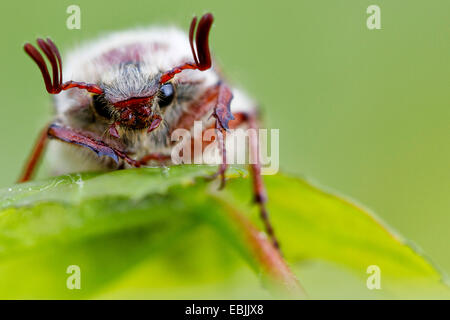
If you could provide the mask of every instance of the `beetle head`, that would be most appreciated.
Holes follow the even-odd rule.
[[[51,94],[57,94],[64,90],[75,88],[85,90],[93,94],[93,105],[99,115],[103,116],[112,122],[110,129],[111,135],[119,137],[115,126],[119,125],[131,129],[145,129],[149,132],[157,128],[162,120],[159,105],[155,101],[161,102],[170,97],[168,93],[173,92],[170,81],[177,74],[185,70],[196,70],[205,71],[211,67],[211,57],[209,48],[208,37],[213,21],[213,15],[209,13],[202,16],[197,27],[197,20],[195,16],[190,24],[189,41],[194,61],[182,64],[162,73],[156,78],[151,81],[147,79],[130,79],[130,77],[145,77],[139,72],[132,72],[134,68],[139,68],[139,64],[125,64],[123,68],[124,76],[119,78],[119,82],[114,84],[98,84],[70,81],[62,82],[62,65],[61,56],[55,44],[49,39],[37,39],[37,45],[48,59],[52,70],[52,77],[41,53],[32,45],[27,42],[24,46],[24,50],[34,61],[38,66],[42,74],[47,91]],[[128,86],[126,90],[120,90],[123,85]]]

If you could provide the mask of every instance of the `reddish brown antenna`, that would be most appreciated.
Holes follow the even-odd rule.
[[[47,91],[51,94],[58,94],[63,90],[67,90],[71,88],[77,88],[86,90],[89,92],[102,95],[103,91],[98,85],[81,82],[68,81],[62,84],[62,63],[59,51],[54,43],[48,38],[45,40],[38,38],[37,40],[37,44],[49,61],[52,69],[52,77],[51,77],[44,59],[40,52],[35,47],[29,43],[24,44],[24,51],[31,57],[38,66],[42,74]]]
[[[214,19],[212,13],[208,13],[203,15],[198,24],[195,36],[195,47],[194,44],[194,36],[197,19],[195,16],[193,19],[190,26],[189,37],[190,44],[194,61],[193,63],[186,63],[180,66],[178,66],[164,73],[160,78],[160,83],[164,83],[171,79],[177,74],[188,69],[197,69],[201,71],[205,71],[211,67],[211,58],[208,39],[210,30]]]

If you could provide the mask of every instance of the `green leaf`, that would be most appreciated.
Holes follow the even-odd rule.
[[[207,183],[204,178],[214,172],[217,168],[201,166],[177,166],[164,169],[151,168],[115,171],[110,173],[88,173],[68,175],[14,186],[0,190],[0,298],[199,298],[252,298],[301,297],[302,292],[286,265],[252,225],[260,226],[257,210],[251,203],[252,195],[246,171],[239,168],[231,168],[228,173],[229,181],[224,191],[217,191],[217,183]],[[441,297],[449,293],[447,287],[441,283],[441,275],[429,262],[384,227],[371,215],[349,202],[324,192],[296,178],[278,175],[265,177],[269,196],[269,209],[285,258],[312,298],[328,297],[330,292],[339,292],[332,281],[326,286],[315,281],[314,269],[323,271],[323,267],[311,267],[311,260],[329,264],[325,272],[336,275],[336,268],[350,274],[359,297],[371,297],[371,291],[366,288],[367,267],[374,264],[380,266],[382,291],[385,296],[394,297],[431,295]],[[69,275],[66,271],[69,265],[78,265],[81,271],[81,290],[69,290],[65,284]]]
[[[392,230],[375,215],[362,207],[344,198],[326,192],[301,179],[280,175],[265,177],[269,198],[268,207],[286,258],[292,265],[305,284],[311,282],[301,276],[303,267],[299,262],[310,261],[325,261],[335,266],[333,271],[328,268],[328,272],[336,272],[337,268],[353,272],[361,280],[355,289],[363,292],[358,296],[347,294],[349,288],[342,288],[342,292],[352,298],[378,297],[368,293],[365,280],[373,273],[367,273],[368,266],[378,266],[381,272],[381,296],[388,298],[450,297],[447,278],[427,259],[418,247]],[[238,180],[230,181],[225,192],[220,197],[224,199],[234,199],[234,205],[238,208],[245,210],[249,193],[246,186]],[[253,210],[252,215],[254,223],[259,223],[257,212]],[[333,297],[338,298],[344,296],[338,292]],[[318,282],[324,274],[317,274]],[[307,292],[315,291],[305,286]],[[329,297],[326,293],[320,292],[322,296]],[[336,277],[343,275],[338,273]]]

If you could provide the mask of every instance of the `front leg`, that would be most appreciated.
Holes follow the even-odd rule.
[[[88,134],[81,131],[77,131],[57,124],[51,124],[43,129],[25,167],[21,176],[17,182],[25,182],[30,180],[36,168],[40,158],[41,158],[48,138],[53,138],[68,143],[86,147],[90,149],[100,156],[108,156],[118,163],[120,158],[122,159],[132,166],[139,167],[140,163],[127,156],[126,153],[116,148],[112,147],[100,140],[89,137]]]
[[[48,136],[47,131],[49,130],[47,125],[40,133],[33,149],[18,180],[19,183],[25,182],[30,180],[33,175],[44,150],[46,145]]]
[[[212,115],[216,119],[215,126],[219,146],[222,156],[222,161],[217,172],[211,176],[211,179],[215,179],[219,174],[221,177],[221,183],[219,189],[222,189],[225,185],[225,175],[228,165],[227,166],[226,147],[225,134],[229,127],[228,122],[235,119],[230,110],[230,107],[233,96],[231,89],[224,83],[220,83],[219,88],[217,102]]]
[[[233,96],[232,92],[227,85],[220,83],[217,104],[214,110],[213,115],[216,119],[215,127],[217,131],[217,135],[222,154],[222,163],[217,171],[212,177],[221,176],[221,184],[220,188],[223,188],[225,184],[225,173],[227,168],[226,157],[226,149],[225,134],[229,127],[229,122],[236,119],[231,112],[230,107]],[[250,139],[250,150],[253,159],[256,159],[256,163],[250,165],[251,173],[253,181],[254,199],[259,207],[260,215],[266,231],[274,247],[279,250],[279,243],[273,229],[266,206],[267,196],[261,173],[261,165],[259,155],[258,141],[256,135],[252,135]],[[250,129],[257,130],[257,117],[255,113],[237,113],[238,119],[234,120],[234,125],[246,123]]]
[[[139,167],[140,165],[139,161],[137,161],[131,158],[123,151],[111,146],[104,142],[100,140],[89,137],[90,133],[76,130],[55,124],[53,124],[48,127],[47,133],[49,138],[54,138],[64,142],[77,145],[88,148],[93,151],[99,156],[107,156],[113,159],[117,163],[119,163],[119,159],[122,159],[130,165],[135,167]]]

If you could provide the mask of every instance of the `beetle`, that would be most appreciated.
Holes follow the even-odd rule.
[[[230,128],[244,127],[256,129],[258,125],[258,109],[255,103],[239,90],[230,88],[217,68],[213,66],[209,45],[209,35],[213,21],[213,15],[207,12],[198,22],[196,17],[192,19],[188,36],[176,28],[155,28],[114,33],[97,41],[77,49],[68,56],[63,70],[61,54],[51,39],[37,39],[37,48],[28,42],[24,46],[25,53],[37,64],[41,72],[47,92],[53,95],[56,114],[53,121],[41,133],[19,180],[23,182],[30,180],[46,145],[52,156],[49,160],[53,171],[58,174],[87,170],[110,170],[144,166],[154,161],[170,163],[170,152],[175,144],[170,138],[172,132],[179,128],[191,129],[195,121],[201,121],[207,127],[215,127],[222,158],[219,168],[212,178],[221,177],[221,187],[225,182],[225,173],[227,169],[225,135]],[[279,246],[270,222],[266,206],[267,197],[261,174],[261,165],[258,161],[250,165],[255,201],[258,206],[265,230],[275,247]],[[257,142],[255,136],[249,140],[251,152],[257,152]],[[41,51],[46,58],[51,69],[51,75]],[[63,76],[73,80],[63,81]]]

